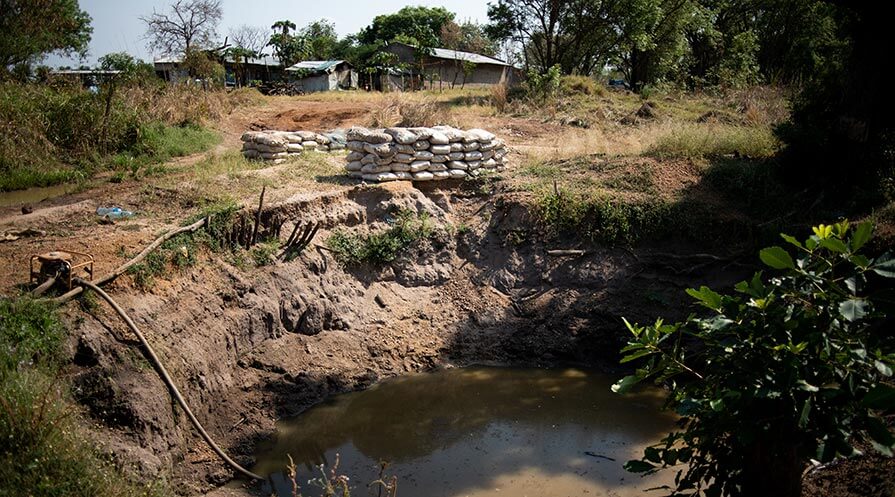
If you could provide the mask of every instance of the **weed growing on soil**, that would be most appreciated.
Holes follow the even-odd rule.
[[[47,304],[22,298],[17,300],[0,299],[0,382],[0,495],[20,495],[24,491],[31,496],[95,496],[162,495],[162,489],[152,486],[145,488],[132,487],[113,469],[113,465],[96,452],[94,440],[87,440],[78,426],[75,409],[66,401],[65,382],[60,381],[61,351],[65,333],[55,309]]]
[[[779,143],[770,128],[763,128],[717,124],[688,124],[678,126],[658,136],[654,144],[648,148],[645,155],[663,158],[690,158],[731,156],[736,157],[761,158],[769,157],[775,154],[779,148]]]
[[[537,200],[536,211],[542,224],[547,227],[552,236],[570,235],[609,244],[620,243],[633,243],[646,234],[652,234],[667,226],[672,219],[673,209],[670,204],[655,199],[632,201],[622,201],[597,193],[577,193],[562,189],[545,195]]]
[[[262,267],[273,263],[275,259],[274,257],[280,247],[280,241],[274,239],[257,244],[250,249],[249,253],[253,262],[256,267]]]
[[[375,265],[383,265],[394,261],[401,252],[420,241],[431,238],[434,234],[434,229],[427,213],[423,212],[418,214],[407,210],[401,210],[391,222],[388,229],[367,234],[358,234],[340,230],[335,231],[326,242],[329,249],[333,251],[340,262],[346,265],[370,264]]]

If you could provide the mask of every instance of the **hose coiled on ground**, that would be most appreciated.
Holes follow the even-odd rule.
[[[124,311],[109,295],[96,285],[80,278],[76,278],[72,281],[79,285],[91,289],[106,301],[120,316],[137,337],[160,376],[167,386],[178,403],[185,412],[195,428],[204,440],[221,459],[236,471],[252,479],[264,480],[264,478],[244,468],[227,456],[223,451],[213,440],[200,423],[188,406],[185,400],[175,385],[172,379],[148,342],[132,320]]]

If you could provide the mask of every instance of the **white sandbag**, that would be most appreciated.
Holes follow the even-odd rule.
[[[429,149],[430,152],[434,154],[446,155],[451,152],[450,145],[437,145],[433,144]]]
[[[382,157],[389,157],[394,156],[397,152],[397,148],[393,144],[389,143],[374,144],[370,143],[366,143],[364,146],[364,150],[368,153],[376,154]]]
[[[430,141],[424,140],[419,140],[413,144],[414,149],[418,151],[420,150],[424,150],[428,149],[431,145]]]
[[[476,141],[471,141],[473,142],[465,142],[463,145],[463,151],[465,152],[469,152],[474,151],[479,149],[480,144]]]
[[[345,149],[345,144],[335,141],[331,141],[329,145],[329,149],[332,151]]]
[[[449,145],[450,141],[447,136],[439,131],[433,129],[430,138],[427,140],[433,145]]]
[[[465,160],[465,154],[462,152],[451,152],[448,156],[450,160],[455,161],[460,161]]]
[[[331,142],[330,138],[324,135],[315,133],[314,136],[313,140],[317,142],[318,144],[323,145],[329,145]]]
[[[443,171],[436,171],[432,172],[434,181],[435,180],[442,180],[449,179],[450,177],[450,173],[446,170]]]
[[[399,180],[398,178],[394,173],[388,172],[384,172],[376,174],[365,174],[362,178],[366,181],[386,182]]]
[[[303,147],[301,144],[297,143],[292,143],[290,142],[286,147],[286,151],[292,153],[299,153],[303,151]]]
[[[361,141],[348,141],[346,145],[346,148],[351,151],[363,152],[365,143]]]
[[[361,168],[361,172],[368,174],[376,174],[384,172],[388,172],[391,171],[391,164],[384,165],[370,164],[366,164]]]
[[[494,152],[493,150],[489,150],[482,153],[482,160],[486,160],[491,159],[494,157]]]
[[[379,157],[375,154],[365,154],[360,161],[363,165],[370,164],[375,164],[378,158]]]
[[[276,145],[272,146],[261,143],[255,143],[255,149],[262,153],[275,153],[286,152],[286,144]]]
[[[478,151],[474,151],[470,152],[465,153],[465,159],[467,162],[472,161],[477,161],[482,160],[482,153]]]
[[[302,141],[316,141],[317,133],[316,133],[309,131],[295,131],[294,133],[302,138]]]
[[[431,162],[436,163],[444,163],[449,161],[450,160],[448,155],[433,155],[432,159],[431,157]]]
[[[431,165],[430,161],[415,161],[410,164],[410,171],[416,173],[416,172],[428,170]]]
[[[299,133],[295,132],[293,133],[286,133],[284,136],[287,140],[289,143],[296,144],[301,144],[301,142],[305,141]]]
[[[285,152],[270,153],[262,152],[259,156],[265,160],[271,160],[285,158],[287,157],[287,153]]]
[[[464,140],[466,133],[463,131],[453,127],[449,126],[436,126],[432,129],[444,134],[448,138],[449,142],[461,142]]]
[[[251,149],[243,151],[243,156],[249,159],[256,159],[260,157],[260,152],[254,149]]]
[[[423,150],[415,152],[414,157],[417,160],[424,160],[429,161],[435,156],[431,152]]]
[[[368,129],[363,127],[356,127],[351,128],[347,131],[346,136],[348,142],[355,141],[365,141],[367,136],[372,132]]]
[[[313,150],[317,149],[319,145],[316,141],[305,141],[300,145],[306,149]]]
[[[248,150],[257,150],[257,146],[254,142],[248,141],[242,143],[242,149],[243,151]]]
[[[394,161],[397,162],[406,163],[408,164],[414,161],[415,159],[414,155],[410,154],[406,154],[400,153],[394,156]]]
[[[434,179],[434,174],[426,171],[422,171],[420,172],[416,172],[412,174],[413,181],[430,181]]]
[[[350,162],[351,161],[360,161],[366,154],[362,152],[358,152],[352,151],[346,156],[346,160]]]
[[[464,171],[469,169],[469,165],[465,162],[459,161],[451,161],[447,163],[447,167],[451,170],[462,170]]]
[[[425,127],[412,127],[407,129],[415,134],[419,140],[427,140],[431,137],[432,133],[432,129]]]
[[[350,171],[348,174],[349,178],[356,179],[362,179],[363,177],[363,173],[359,171]]]
[[[284,137],[261,134],[255,137],[255,143],[272,147],[285,147],[287,141]]]
[[[467,161],[468,168],[472,171],[475,170],[479,169],[481,166],[481,161]]]
[[[260,135],[264,133],[262,133],[257,131],[247,131],[241,135],[241,141],[245,142],[249,142],[254,141],[255,137]]]
[[[449,145],[451,153],[459,152],[463,152],[464,150],[464,144],[460,142],[453,142]]]
[[[429,171],[434,172],[447,171],[447,166],[443,163],[431,163],[428,169]]]
[[[391,135],[396,143],[401,144],[409,145],[414,143],[418,140],[418,136],[414,133],[406,128],[388,128],[383,131],[387,134]]]
[[[398,153],[403,154],[410,154],[412,155],[416,150],[413,145],[401,144],[396,144],[396,149]]]
[[[481,142],[487,142],[495,139],[497,136],[483,129],[474,128],[466,131],[466,137],[465,141],[470,141],[470,139]]]
[[[410,172],[411,168],[410,164],[406,163],[394,162],[390,164],[390,170],[393,172]]]
[[[398,180],[411,180],[413,179],[413,175],[411,173],[407,172],[396,172],[392,173],[397,177]]]
[[[479,150],[483,152],[492,150],[495,148],[495,144],[493,142],[489,141],[487,142],[480,142],[480,145]]]
[[[363,164],[359,161],[352,161],[347,163],[346,168],[349,171],[361,171]]]
[[[497,168],[498,164],[497,162],[492,159],[487,160],[482,162],[482,167],[486,169],[493,169]]]
[[[456,179],[461,179],[467,177],[467,175],[466,171],[462,170],[454,169],[450,169],[448,172],[451,178]]]

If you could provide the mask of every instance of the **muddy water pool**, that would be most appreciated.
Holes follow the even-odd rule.
[[[47,199],[62,196],[72,191],[76,187],[70,184],[61,184],[59,185],[44,187],[37,187],[21,190],[4,192],[0,192],[0,207],[24,204],[31,204],[40,202]]]
[[[621,464],[640,455],[644,446],[658,440],[673,427],[674,415],[660,410],[663,392],[651,389],[620,397],[609,390],[616,377],[582,369],[526,369],[475,367],[402,377],[381,383],[365,391],[340,395],[314,407],[295,418],[280,422],[273,441],[259,446],[254,471],[270,477],[267,490],[281,497],[292,496],[292,487],[285,470],[290,454],[297,465],[302,494],[307,496],[321,493],[307,479],[319,475],[318,464],[332,465],[340,457],[339,473],[349,476],[353,495],[378,495],[365,487],[379,477],[379,460],[391,463],[385,474],[397,476],[399,497],[527,496],[638,496],[662,494],[643,491],[670,483],[671,472],[645,478],[625,472]]]

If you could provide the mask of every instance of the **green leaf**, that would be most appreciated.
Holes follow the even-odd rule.
[[[877,385],[868,392],[860,402],[866,407],[871,409],[886,410],[895,410],[895,388],[884,385]]]
[[[871,222],[863,222],[857,226],[851,240],[851,248],[854,253],[865,245],[870,239],[872,235],[873,228]]]
[[[840,303],[839,308],[839,312],[842,317],[848,321],[852,322],[860,319],[867,315],[867,302],[862,299],[850,299]]]
[[[706,307],[713,310],[721,310],[722,296],[705,286],[702,286],[697,290],[691,288],[686,290],[686,293],[692,297],[698,300]]]
[[[858,254],[849,257],[850,261],[857,266],[863,269],[867,269],[870,264],[869,259],[865,256]]]
[[[891,257],[887,255],[882,257],[881,257],[876,261],[872,267],[872,270],[877,274],[884,277],[891,278],[895,278],[895,258],[891,258]]]
[[[805,428],[807,425],[810,413],[812,406],[811,398],[809,397],[805,402],[801,410],[801,411],[798,423],[799,428]]]
[[[724,400],[722,399],[714,399],[709,402],[710,407],[713,411],[720,412],[724,407]]]
[[[640,358],[651,354],[656,353],[652,350],[648,349],[643,349],[631,354],[626,356],[621,359],[620,363],[626,363]]]
[[[634,386],[638,384],[642,379],[638,376],[634,375],[630,375],[623,378],[613,385],[612,384],[611,390],[616,393],[623,394],[628,392]]]
[[[654,465],[644,461],[638,460],[631,460],[624,464],[624,469],[630,472],[637,473],[645,473],[653,470],[657,467]]]
[[[874,447],[878,450],[883,447],[883,452],[888,448],[888,456],[892,453],[891,449],[895,446],[895,438],[883,421],[875,417],[868,418],[867,432],[871,439],[875,442]]]
[[[767,265],[775,269],[793,269],[795,268],[793,260],[788,252],[784,249],[778,246],[773,246],[761,250],[759,255],[761,260]]]
[[[780,235],[784,240],[793,245],[800,248],[804,248],[803,244],[800,242],[794,237],[793,236],[782,233]]]
[[[841,253],[849,253],[849,248],[841,240],[834,238],[825,238],[820,241],[820,245],[834,252]]]
[[[891,367],[883,362],[875,359],[874,364],[875,368],[883,375],[887,377],[892,377],[893,371]]]
[[[815,386],[810,384],[804,380],[798,380],[797,384],[799,385],[800,390],[811,392],[815,392],[819,391],[819,388]]]

